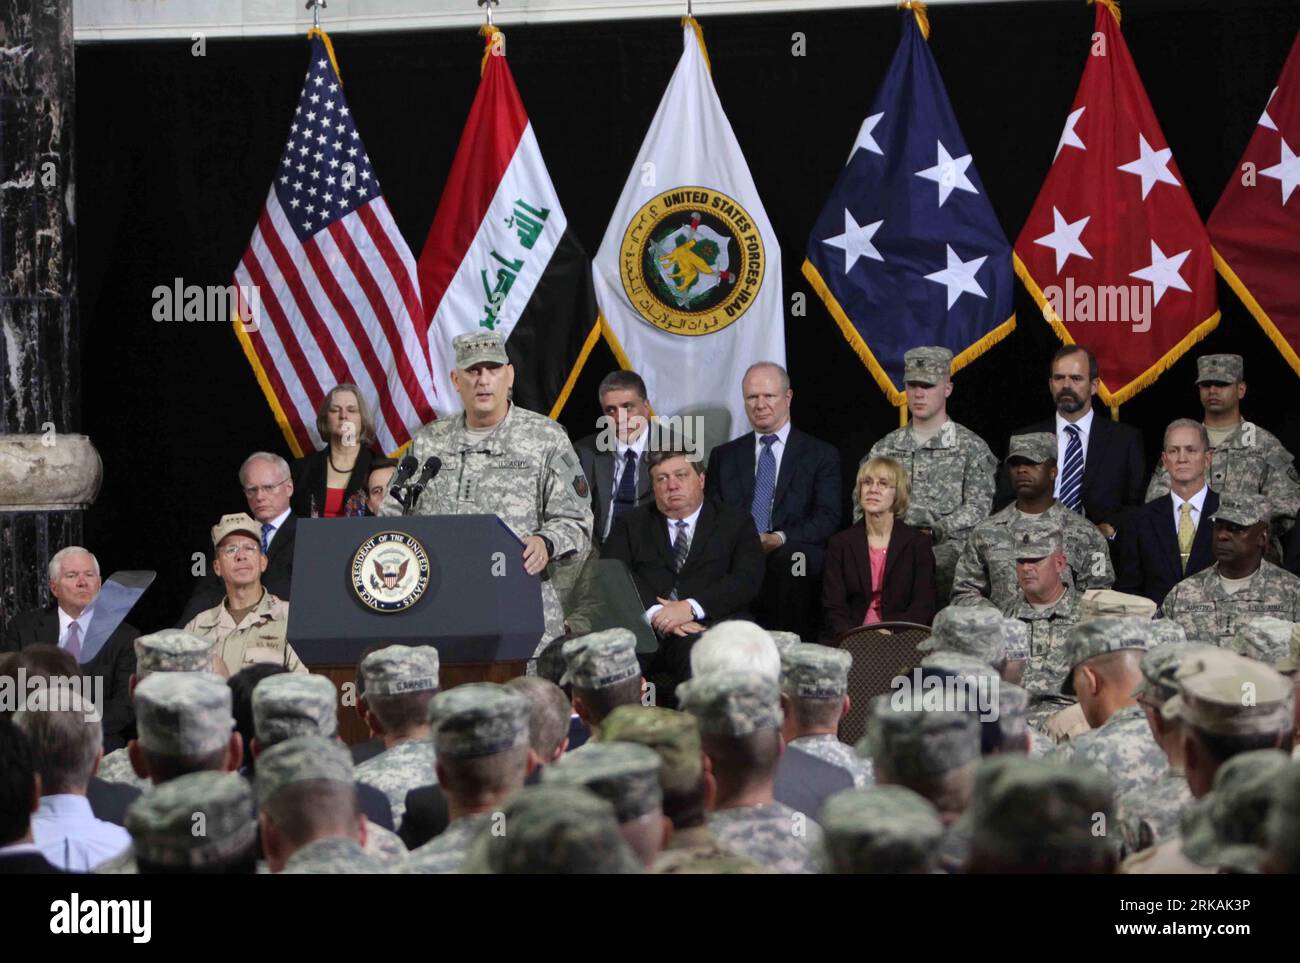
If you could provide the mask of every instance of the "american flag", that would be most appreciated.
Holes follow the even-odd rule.
[[[327,35],[311,31],[311,61],[279,166],[249,245],[233,275],[240,302],[234,328],[292,450],[300,456],[324,445],[315,427],[317,407],[330,387],[347,381],[357,385],[375,413],[378,442],[387,453],[404,446],[415,429],[434,418],[435,391],[413,257],[391,216],[345,97]]]

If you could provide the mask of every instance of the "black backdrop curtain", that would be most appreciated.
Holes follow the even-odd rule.
[[[106,568],[157,568],[160,577],[132,618],[145,630],[171,623],[191,588],[193,554],[208,549],[208,528],[222,513],[244,509],[235,474],[242,457],[255,449],[289,452],[228,324],[153,321],[152,290],[159,284],[227,284],[252,232],[282,148],[307,61],[305,37],[207,41],[205,56],[193,56],[191,41],[81,45],[77,51],[76,131],[83,429],[103,455],[106,481],[87,517],[85,537]],[[898,42],[899,13],[890,7],[849,11],[707,18],[703,24],[717,87],[783,247],[784,290],[807,294],[807,315],[786,320],[796,423],[839,446],[848,465],[898,420],[798,272],[810,227],[828,194]],[[1006,233],[1014,241],[1046,172],[1083,67],[1094,16],[1082,0],[933,6],[930,42],[975,161]],[[592,254],[682,47],[677,19],[505,27],[510,61],[569,221]],[[1201,217],[1207,218],[1253,129],[1300,25],[1300,6],[1291,0],[1131,0],[1123,5],[1123,32]],[[482,40],[468,30],[333,36],[343,81],[385,195],[408,242],[418,257],[477,84]],[[1205,342],[1122,410],[1121,419],[1141,426],[1153,461],[1163,425],[1178,415],[1200,415],[1193,382],[1195,353],[1235,350],[1247,358],[1247,413],[1297,450],[1296,378],[1228,288],[1220,282],[1222,325]],[[950,412],[1002,451],[1009,430],[1049,411],[1045,366],[1057,343],[1026,293],[1017,285],[1017,332],[958,375]],[[561,419],[575,438],[593,429],[596,384],[615,362],[603,343],[594,353]],[[803,35],[805,56],[792,55],[797,32]]]

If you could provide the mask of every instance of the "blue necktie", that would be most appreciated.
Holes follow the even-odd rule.
[[[1059,499],[1068,509],[1081,514],[1081,486],[1084,463],[1084,458],[1078,428],[1073,425],[1066,425],[1064,430],[1069,434],[1059,492]]]
[[[268,554],[270,537],[277,526],[269,523],[265,523],[262,528],[261,539],[262,551],[263,555]]]
[[[772,447],[778,436],[774,434],[765,434],[758,439],[764,447],[758,460],[751,511],[757,530],[760,534],[770,531],[771,513],[776,481],[776,462]]]
[[[637,457],[635,450],[629,448],[625,453],[623,470],[614,497],[611,515],[611,521],[615,520],[623,514],[635,507],[636,497]]]

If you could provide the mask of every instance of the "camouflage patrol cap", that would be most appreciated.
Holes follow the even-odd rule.
[[[1134,698],[1144,696],[1162,702],[1173,696],[1179,690],[1174,677],[1187,656],[1198,651],[1201,647],[1184,641],[1182,642],[1169,642],[1153,645],[1141,659],[1140,666],[1144,682],[1133,692]]]
[[[1086,622],[1079,622],[1068,630],[1065,641],[1064,664],[1068,666],[1060,687],[1061,694],[1074,696],[1073,670],[1078,666],[1098,656],[1124,650],[1134,650],[1145,652],[1150,648],[1149,620],[1108,615],[1096,617]]]
[[[900,785],[879,785],[866,790],[848,789],[835,793],[827,799],[819,821],[823,831],[824,862],[829,871],[841,874],[877,873],[928,873],[933,870],[938,847],[944,833],[944,826],[933,805],[918,793]]]
[[[1158,645],[1169,643],[1189,643],[1185,630],[1181,624],[1168,618],[1153,619],[1149,628],[1153,648]]]
[[[783,720],[777,681],[755,673],[745,672],[719,671],[692,678],[678,686],[676,693],[680,708],[696,717],[702,734],[740,737],[765,729],[781,729]]]
[[[429,645],[413,646],[395,644],[372,652],[363,659],[360,666],[366,697],[383,696],[438,690],[440,662],[438,650]]]
[[[1300,764],[1294,761],[1277,776],[1273,801],[1266,823],[1266,840],[1273,871],[1292,874],[1300,872]]]
[[[478,364],[487,363],[503,365],[510,364],[504,341],[500,334],[494,331],[475,331],[455,336],[452,341],[455,357],[455,368],[465,371]]]
[[[1289,657],[1295,623],[1267,616],[1263,616],[1251,620],[1239,629],[1228,645],[1231,649],[1245,656],[1275,667]]]
[[[904,382],[915,382],[932,386],[940,383],[950,377],[953,354],[949,349],[939,346],[926,346],[910,349],[904,353]]]
[[[179,629],[164,629],[157,632],[140,636],[134,640],[133,646],[136,658],[136,673],[137,681],[143,680],[149,673],[161,671],[174,672],[203,672],[211,670],[215,640],[202,638]]]
[[[1081,592],[1078,609],[1078,621],[1083,622],[1101,616],[1111,616],[1140,619],[1150,621],[1158,610],[1155,601],[1143,596],[1119,592],[1111,589],[1091,589]]]
[[[218,547],[223,539],[232,534],[238,533],[246,535],[261,544],[263,525],[249,515],[243,512],[225,515],[211,529],[212,544],[214,548]]]
[[[1292,682],[1270,667],[1226,649],[1206,648],[1186,657],[1174,677],[1180,691],[1164,703],[1162,711],[1166,719],[1180,719],[1198,729],[1221,735],[1261,735],[1284,732],[1293,725],[1294,689]]]
[[[264,806],[280,789],[292,784],[311,781],[329,781],[352,785],[355,781],[355,773],[350,751],[336,740],[313,735],[303,735],[288,739],[260,753],[257,758],[254,785],[258,807]]]
[[[699,728],[695,717],[690,714],[651,706],[625,705],[614,709],[601,723],[600,738],[602,743],[617,742],[637,743],[657,752],[661,760],[659,775],[661,787],[666,792],[689,792],[697,786],[703,773]]]
[[[648,747],[630,742],[603,742],[588,743],[581,751],[564,755],[553,764],[544,768],[542,775],[542,785],[582,786],[613,805],[619,822],[624,823],[649,814],[662,812],[662,792],[659,773],[661,762],[658,753]]]
[[[643,868],[621,833],[613,805],[584,788],[574,786],[542,785],[525,787],[503,806],[505,832],[497,835],[488,826],[472,840],[461,873],[492,874],[626,874],[643,872]]]
[[[1197,357],[1197,383],[1214,382],[1228,384],[1242,381],[1244,377],[1244,361],[1242,356],[1235,354],[1214,354]]]
[[[894,709],[891,695],[880,695],[873,700],[869,709],[866,734],[856,747],[858,754],[872,759],[878,771],[883,770],[894,779],[906,779],[949,772],[978,758],[980,754],[980,730],[977,715],[963,711],[907,709]]]
[[[782,666],[780,684],[782,692],[797,698],[822,699],[842,699],[848,692],[848,676],[852,661],[850,653],[844,650],[821,645],[799,643],[788,648],[782,655]]]
[[[1007,658],[1007,620],[995,609],[987,605],[949,605],[935,615],[930,635],[916,646],[919,652],[931,652],[943,650],[963,653],[992,666]]]
[[[265,677],[254,688],[251,700],[255,735],[261,747],[266,748],[297,736],[314,735],[329,739],[334,738],[338,730],[337,710],[338,694],[332,682],[324,676],[290,672]]]
[[[1056,461],[1058,456],[1058,444],[1056,435],[1049,432],[1034,432],[1025,434],[1013,435],[1010,439],[1008,453],[1004,461],[1008,463],[1013,459],[1018,459],[1035,464],[1042,464]]]
[[[252,790],[247,780],[235,773],[204,771],[179,776],[138,797],[127,810],[124,824],[132,837],[136,860],[173,868],[200,868],[232,863],[251,856],[256,834]],[[202,816],[202,832],[196,832],[197,816]]]
[[[577,689],[600,690],[641,676],[641,669],[635,653],[636,639],[630,630],[622,628],[611,628],[570,639],[563,644],[562,652],[566,665],[566,671],[559,684],[571,684]]]
[[[1014,560],[1038,560],[1062,551],[1064,542],[1062,530],[1059,523],[1049,518],[1045,514],[1031,518],[1021,518],[1016,520],[1011,527],[1012,547]]]
[[[777,648],[779,653],[783,654],[793,646],[801,643],[801,638],[798,633],[788,631],[770,630],[768,632]]]
[[[968,814],[971,828],[971,860],[986,858],[998,863],[1063,872],[1094,871],[1114,850],[1106,835],[1094,832],[1100,815],[1107,825],[1113,823],[1113,786],[1107,774],[1090,766],[1074,765],[1017,754],[990,756],[978,766]]]
[[[1215,773],[1211,792],[1191,805],[1183,817],[1181,830],[1183,855],[1198,865],[1244,873],[1259,872],[1265,856],[1267,822],[1278,782],[1291,763],[1286,753],[1277,749],[1262,749],[1237,754],[1223,763]]]
[[[1222,521],[1246,527],[1262,522],[1267,523],[1271,516],[1269,505],[1265,499],[1257,495],[1237,493],[1231,494],[1225,493],[1220,496],[1219,506],[1212,517],[1213,522]]]
[[[951,650],[943,649],[926,654],[919,665],[924,669],[934,669],[945,673],[991,679],[1000,677],[997,670],[990,664],[968,654]]]
[[[1004,681],[1000,681],[997,688],[998,698],[998,716],[997,723],[1003,745],[1016,744],[1023,744],[1029,733],[1028,718],[1028,711],[1031,698],[1029,692],[1018,685]]]
[[[493,683],[471,683],[457,686],[435,696],[428,706],[428,718],[436,756],[468,758],[495,754],[528,745],[531,704],[527,697],[505,686]]]
[[[211,672],[155,672],[139,683],[133,693],[139,743],[144,749],[166,756],[196,756],[214,752],[227,745],[234,726],[231,691],[222,677]]]

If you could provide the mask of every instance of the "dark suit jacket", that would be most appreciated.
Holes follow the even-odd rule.
[[[1145,596],[1160,605],[1174,584],[1214,564],[1212,552],[1212,525],[1209,520],[1219,505],[1219,496],[1210,489],[1206,495],[1186,571],[1182,571],[1175,522],[1172,496],[1167,494],[1150,502],[1130,513],[1124,530],[1117,539],[1118,555],[1114,588],[1119,591]]]
[[[300,517],[312,517],[313,513],[322,516],[324,512],[327,486],[329,449],[327,447],[294,461],[290,466],[294,489],[290,504],[293,515]],[[360,450],[344,492],[344,502],[356,492],[366,488],[371,464],[375,456],[369,448],[362,446]]]
[[[594,540],[598,545],[602,542],[614,492],[614,461],[617,456],[616,452],[597,450],[598,435],[594,434],[578,440],[574,446],[583,472],[588,483],[592,510],[594,515]],[[649,453],[649,445],[637,462],[636,507],[653,502],[653,492],[651,487],[645,455]]]
[[[282,525],[274,534],[267,555],[267,568],[262,577],[262,583],[268,592],[285,601],[290,600],[293,561],[297,518],[291,512]],[[223,600],[225,593],[224,584],[212,569],[212,556],[209,555],[207,574],[198,581],[177,622],[177,627],[183,627],[198,614],[217,605]]]
[[[142,793],[136,787],[124,784],[108,782],[97,777],[92,777],[87,787],[86,797],[95,818],[123,826],[127,808]]]
[[[930,625],[938,605],[931,537],[896,518],[886,553],[881,600],[882,621],[902,621]],[[864,524],[857,524],[833,536],[827,547],[822,596],[829,636],[833,637],[863,624],[873,591],[867,533]]]
[[[124,747],[128,739],[134,738],[134,714],[129,697],[129,681],[136,668],[133,642],[141,633],[128,623],[124,622],[116,628],[93,658],[81,666],[83,676],[99,676],[103,678],[104,700],[102,726],[105,752]],[[30,645],[39,644],[58,645],[59,623],[55,605],[45,609],[31,610],[15,615],[1,638],[9,643],[11,651],[17,651]]]
[[[1094,414],[1086,453],[1082,485],[1082,500],[1085,517],[1094,524],[1109,523],[1119,532],[1129,512],[1143,505],[1150,467],[1146,464],[1141,433],[1134,427],[1113,421],[1104,407],[1094,404]],[[1000,467],[994,507],[995,513],[1014,500],[1006,470]],[[1045,432],[1055,434],[1056,426],[1054,416],[1017,430],[1014,434]]]
[[[11,855],[0,854],[0,875],[66,874],[66,871],[49,863],[41,853],[25,852]]]
[[[625,514],[616,522],[601,555],[625,562],[646,608],[656,604],[656,597],[667,597],[676,586],[679,599],[693,598],[704,608],[706,621],[713,622],[735,617],[745,611],[762,587],[766,562],[750,514],[705,497],[683,570],[675,573],[667,520],[653,503]]]
[[[438,783],[409,790],[405,798],[405,812],[398,835],[409,850],[414,850],[441,834],[450,823],[449,806],[445,793]],[[542,768],[538,767],[526,778],[525,785],[535,785],[540,783]]]
[[[819,817],[827,797],[841,790],[853,788],[853,776],[846,770],[794,747],[787,746],[778,764],[773,790],[775,800],[815,819]]]
[[[382,738],[374,738],[361,743],[354,744],[349,747],[354,765],[360,764],[384,751],[385,747]]]
[[[791,426],[779,467],[770,522],[771,531],[783,531],[787,540],[782,553],[801,550],[808,556],[810,572],[819,570],[825,545],[841,524],[841,487],[839,454],[833,447]],[[756,474],[755,435],[750,431],[714,449],[709,460],[706,476],[706,494],[749,514],[751,510]]]

